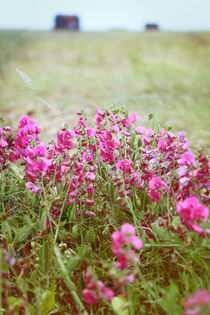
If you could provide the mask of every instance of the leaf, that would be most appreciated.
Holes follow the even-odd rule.
[[[34,228],[35,224],[31,224],[33,225],[26,225],[22,227],[19,229],[18,230],[14,240],[14,242],[18,242],[17,243],[24,241],[32,232]]]
[[[119,188],[117,187],[116,186],[114,193],[114,198],[113,199],[115,203],[117,202],[119,195],[118,190],[119,192]]]
[[[77,265],[80,260],[80,257],[76,256],[71,258],[70,259],[66,267],[67,271],[70,273],[76,269]]]
[[[131,137],[130,140],[130,146],[133,147],[134,147],[136,136],[135,132]]]
[[[142,142],[140,138],[138,141],[138,147],[141,147],[142,146]]]
[[[7,221],[3,221],[1,225],[2,225],[1,227],[1,231],[3,235],[4,235],[8,242],[12,242],[12,233],[9,223]]]
[[[124,297],[120,296],[117,296],[113,298],[111,302],[111,305],[113,309],[117,315],[127,315],[129,314],[128,309],[128,305],[127,301]]]
[[[177,287],[174,283],[171,283],[167,288],[165,294],[159,301],[160,306],[162,307],[167,314],[180,315],[182,314],[182,308],[177,300],[179,295],[179,291]]]
[[[151,226],[153,231],[154,231],[159,238],[159,239],[166,240],[171,240],[171,238],[167,230],[162,227],[161,227],[156,224],[152,224]]]
[[[41,315],[45,315],[51,310],[54,308],[55,300],[55,296],[54,292],[48,290],[44,292],[43,293],[41,297],[40,305]]]
[[[40,267],[42,272],[45,273],[47,271],[48,267],[48,263],[50,258],[49,251],[49,247],[47,243],[45,241],[41,247],[40,245],[39,254],[39,261]]]
[[[148,118],[149,122],[153,117],[154,119],[154,117],[153,113],[149,113]]]

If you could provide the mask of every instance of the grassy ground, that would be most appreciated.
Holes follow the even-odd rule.
[[[166,126],[172,124],[176,131],[185,130],[189,139],[199,145],[210,146],[209,128],[210,94],[210,74],[209,70],[210,62],[210,33],[165,33],[159,32],[141,33],[119,32],[91,33],[45,32],[18,32],[0,31],[0,109],[9,124],[15,124],[20,115],[31,113],[31,117],[37,119],[44,132],[46,139],[55,134],[61,123],[53,109],[42,102],[37,96],[44,100],[57,110],[58,115],[68,124],[72,126],[75,120],[75,113],[84,108],[92,117],[95,113],[95,109],[113,103],[126,106],[130,112],[136,112],[139,116],[141,124],[147,124],[146,117],[151,112]],[[30,77],[36,92],[30,93],[25,89],[25,84],[17,73],[16,68],[24,72]]]

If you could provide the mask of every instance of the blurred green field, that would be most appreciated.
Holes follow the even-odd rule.
[[[58,116],[71,127],[75,120],[75,113],[83,109],[93,117],[95,113],[95,109],[112,104],[123,105],[131,112],[137,113],[141,124],[148,125],[147,116],[151,111],[155,116],[156,120],[160,120],[164,126],[173,125],[173,131],[185,130],[189,139],[198,146],[210,147],[209,127],[210,99],[210,32],[175,33],[171,32],[139,32],[113,31],[101,33],[38,32],[0,31],[0,111],[4,116],[7,123],[16,126],[20,115],[29,114],[33,118],[37,119],[43,130],[45,140],[55,135],[56,131],[62,124]],[[31,80],[36,91],[29,91],[15,68],[27,74]],[[47,102],[51,106],[45,105],[37,96]]]

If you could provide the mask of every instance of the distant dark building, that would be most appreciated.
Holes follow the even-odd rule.
[[[152,30],[159,30],[159,28],[158,24],[152,23],[147,23],[145,26],[145,30],[149,31]]]
[[[78,16],[70,15],[57,15],[55,19],[55,29],[67,29],[73,31],[78,31],[80,29],[80,25]]]

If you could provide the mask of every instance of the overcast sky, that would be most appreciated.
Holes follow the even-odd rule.
[[[157,22],[163,30],[210,30],[210,0],[0,0],[0,28],[11,29],[51,29],[53,26],[54,16],[59,13],[66,14],[76,14],[80,16],[82,29],[87,30],[103,30],[115,28],[123,28],[133,30],[141,30],[146,22]]]

